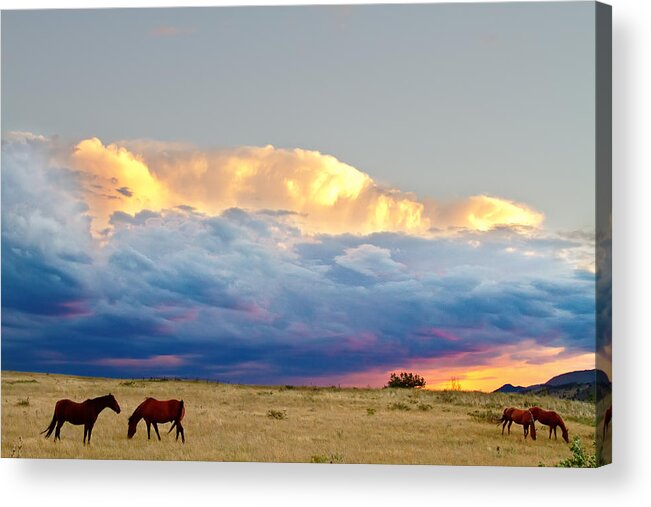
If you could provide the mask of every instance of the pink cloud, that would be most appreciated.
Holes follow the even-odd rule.
[[[137,359],[135,358],[106,358],[96,361],[95,364],[103,366],[117,367],[138,368],[177,367],[187,364],[187,356],[171,355],[155,355],[148,358]]]
[[[191,34],[195,29],[183,28],[167,25],[163,25],[154,28],[151,30],[150,35],[156,37],[170,37]]]
[[[456,342],[460,340],[458,336],[446,330],[441,329],[432,327],[422,333],[425,334],[430,335],[452,342]]]
[[[86,301],[82,300],[72,300],[64,302],[57,304],[61,311],[58,315],[64,317],[76,317],[93,315],[93,313],[88,307]]]

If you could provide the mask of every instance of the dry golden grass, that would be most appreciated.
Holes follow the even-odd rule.
[[[247,386],[188,381],[135,381],[24,373],[2,372],[2,457],[161,460],[181,460],[470,465],[535,466],[543,463],[551,467],[570,455],[569,446],[561,440],[548,439],[548,428],[538,425],[538,441],[523,440],[522,426],[513,424],[511,436],[503,435],[496,424],[505,406],[540,406],[558,411],[564,418],[572,436],[579,436],[588,453],[594,453],[595,409],[593,404],[546,397],[483,393],[394,389],[289,388],[277,386]],[[64,424],[60,441],[46,440],[40,433],[49,425],[57,399],[68,398],[79,401],[109,393],[114,394],[123,410],[119,415],[108,409],[101,413],[94,428],[92,446],[82,446],[83,427]],[[168,424],[160,426],[162,441],[147,439],[144,421],[131,441],[127,439],[127,418],[146,396],[162,399],[183,399],[186,407],[185,427],[186,443],[176,442],[173,433],[167,435]]]

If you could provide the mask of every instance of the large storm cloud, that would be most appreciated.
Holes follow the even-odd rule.
[[[431,226],[415,231],[395,220],[384,230],[361,233],[358,226],[370,217],[352,204],[352,195],[368,192],[364,206],[380,195],[397,199],[396,193],[373,185],[362,172],[351,188],[341,187],[343,201],[357,221],[350,233],[319,216],[306,228],[305,217],[320,211],[311,204],[281,206],[269,188],[256,192],[249,187],[268,184],[270,173],[288,164],[297,185],[306,185],[318,157],[311,154],[304,172],[290,153],[277,154],[265,162],[257,151],[247,151],[248,168],[260,163],[265,170],[242,185],[242,203],[222,188],[214,174],[173,172],[188,155],[169,156],[166,165],[156,163],[153,147],[141,159],[117,148],[91,160],[80,154],[87,146],[67,151],[52,140],[24,134],[3,141],[2,196],[2,368],[119,376],[179,375],[249,383],[320,382],[436,360],[487,364],[508,349],[526,355],[526,349],[547,348],[569,356],[595,352],[595,277],[589,262],[590,240],[579,234],[556,234],[518,224],[488,227],[452,222],[445,230]],[[210,194],[209,180],[220,197],[212,208],[202,204]],[[222,159],[212,154],[203,172]],[[193,181],[169,186],[173,176]],[[171,188],[186,188],[170,199]],[[233,164],[233,153],[219,155]],[[93,141],[91,149],[107,150]],[[262,197],[259,207],[254,206],[255,196]]]

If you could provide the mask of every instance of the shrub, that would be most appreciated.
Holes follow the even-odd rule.
[[[451,392],[447,391],[442,391],[437,395],[438,401],[439,401],[443,403],[451,403],[456,400],[456,396]]]
[[[12,448],[10,457],[15,458],[19,458],[23,446],[23,442],[22,437],[19,436],[17,441]]]
[[[468,415],[474,419],[481,422],[498,423],[501,419],[501,414],[488,409],[484,410],[474,410],[473,412],[469,412]]]
[[[418,407],[419,410],[423,411],[427,411],[432,409],[433,408],[432,405],[428,404],[419,404]]]
[[[374,408],[367,408],[367,415],[369,415],[370,416],[375,414],[376,413],[376,409]]]
[[[398,375],[391,373],[389,381],[386,387],[405,388],[411,388],[424,387],[426,383],[425,379],[419,375],[411,373],[405,372],[400,372]]]
[[[570,446],[570,449],[572,453],[571,457],[561,461],[556,467],[575,468],[596,468],[596,459],[595,455],[587,454],[586,453],[581,444],[580,438],[575,436]]]
[[[409,411],[410,409],[409,405],[406,404],[402,402],[397,402],[390,404],[386,407],[390,410],[396,410]]]
[[[281,420],[286,419],[286,411],[269,410],[267,413],[267,417],[278,420]]]
[[[25,398],[27,399],[21,399],[15,404],[18,406],[29,406],[30,404],[29,397]]]
[[[312,455],[310,461],[312,463],[341,463],[343,460],[343,456],[338,453],[334,453],[329,455]]]

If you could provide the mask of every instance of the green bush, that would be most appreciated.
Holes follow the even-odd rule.
[[[556,467],[575,468],[596,468],[596,459],[595,455],[587,454],[586,453],[581,444],[580,438],[575,436],[570,446],[570,449],[572,453],[571,457],[561,461]]]
[[[396,410],[409,411],[410,409],[409,405],[406,404],[402,402],[397,402],[390,404],[386,407],[390,410]]]
[[[386,387],[403,388],[409,388],[424,387],[426,383],[424,378],[417,374],[410,373],[404,372],[400,372],[398,376],[394,373],[391,373],[389,381]]]

